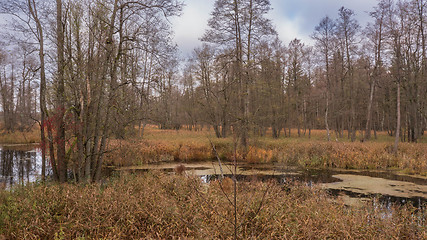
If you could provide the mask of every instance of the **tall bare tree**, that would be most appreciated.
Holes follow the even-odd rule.
[[[335,23],[326,15],[315,28],[315,31],[312,36],[313,39],[316,40],[316,47],[319,49],[323,56],[325,68],[325,77],[326,85],[325,98],[326,102],[324,119],[325,125],[327,132],[327,138],[329,142],[331,140],[328,117],[329,119],[330,101],[331,88],[330,71],[330,60],[333,44],[333,37],[335,29]]]
[[[383,0],[378,3],[378,5],[373,12],[370,13],[370,16],[374,19],[374,23],[367,28],[367,34],[369,38],[372,43],[374,54],[374,68],[372,73],[370,77],[372,80],[370,84],[370,92],[367,113],[367,117],[364,137],[364,141],[369,140],[371,135],[372,111],[375,91],[378,80],[381,76],[383,64],[382,57],[383,46],[383,42],[385,37],[384,30],[385,27],[387,14],[389,14],[390,4],[389,0]]]
[[[248,136],[250,117],[249,107],[250,99],[250,93],[251,73],[253,65],[253,57],[254,45],[264,38],[276,34],[269,19],[264,16],[270,11],[270,2],[267,0],[250,0],[240,1],[236,0],[232,1],[216,0],[212,16],[208,23],[209,28],[201,39],[204,41],[219,44],[223,47],[229,47],[233,49],[234,65],[234,76],[239,85],[239,90],[241,98],[240,103],[239,130],[240,142],[242,146],[246,148],[248,144]]]
[[[339,17],[337,21],[336,29],[337,37],[342,52],[345,56],[345,71],[343,77],[348,80],[348,84],[349,94],[348,99],[350,103],[349,105],[350,111],[349,132],[351,141],[355,141],[356,135],[356,121],[354,83],[354,75],[353,56],[352,56],[356,49],[356,37],[360,26],[354,18],[354,11],[343,7],[341,7],[338,12],[339,12]]]

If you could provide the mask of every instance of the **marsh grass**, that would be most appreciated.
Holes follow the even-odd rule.
[[[427,143],[400,143],[398,155],[391,152],[393,139],[384,132],[377,132],[378,139],[367,142],[350,142],[346,137],[337,141],[326,142],[324,130],[312,130],[311,137],[305,136],[297,137],[295,133],[290,137],[282,137],[275,139],[268,137],[251,137],[249,148],[245,151],[237,151],[237,160],[253,163],[281,162],[302,167],[387,170],[386,169],[400,170],[406,173],[427,175]],[[215,155],[209,141],[211,139],[216,148],[220,158],[226,160],[233,160],[233,138],[218,139],[214,137],[213,131],[205,130],[201,131],[173,130],[161,130],[149,126],[143,139],[134,138],[129,140],[111,140],[110,149],[114,150],[107,154],[107,163],[116,166],[127,166],[157,162],[189,162],[213,159]]]
[[[250,146],[247,151],[237,151],[238,160],[253,163],[281,162],[302,167],[331,168],[384,170],[386,169],[399,170],[409,174],[418,174],[427,176],[427,143],[425,137],[420,139],[419,143],[399,143],[399,154],[393,154],[391,150],[394,138],[389,136],[386,132],[377,132],[377,138],[367,142],[349,142],[348,138],[342,138],[337,141],[326,142],[325,130],[312,130],[310,139],[307,134],[297,138],[296,130],[293,130],[291,137],[281,137],[275,140],[269,136],[261,137],[251,137]],[[153,126],[147,126],[143,140],[135,137],[124,140],[111,139],[109,145],[110,150],[106,155],[106,164],[116,166],[128,166],[159,162],[188,162],[203,161],[215,158],[209,139],[213,142],[221,159],[228,160],[233,159],[233,141],[231,137],[223,139],[216,139],[213,131],[206,128],[200,131],[176,130],[161,130]],[[12,133],[0,132],[0,144],[24,144],[39,143],[39,129],[36,125],[29,132],[21,132],[17,131]]]
[[[139,176],[127,175],[111,179],[103,184],[79,185],[66,184],[60,185],[33,185],[0,192],[0,238],[13,239],[190,239],[231,239],[233,235],[233,208],[224,196],[218,180],[208,185],[202,184],[199,178],[185,175],[169,175],[158,172],[150,172]],[[242,239],[426,239],[427,228],[420,213],[410,206],[397,207],[393,206],[385,211],[374,204],[368,203],[358,208],[349,208],[338,199],[334,201],[323,190],[295,183],[285,186],[270,182],[238,182],[238,237]],[[263,189],[267,189],[267,193],[264,197]]]
[[[0,130],[0,144],[26,144],[39,143],[40,141],[40,128],[37,126],[32,127],[29,131],[19,131],[9,132],[2,130]]]

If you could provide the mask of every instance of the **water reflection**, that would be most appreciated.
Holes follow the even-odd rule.
[[[19,184],[24,184],[36,181],[41,174],[41,155],[38,151],[34,150],[22,149],[15,149],[3,147],[0,147],[0,188],[9,188],[14,185]]]
[[[297,173],[290,173],[284,174],[286,173],[266,174],[249,174],[251,175],[243,174],[236,174],[236,179],[239,181],[254,181],[258,180],[262,181],[275,180],[281,184],[286,184],[294,182],[304,182],[307,186],[311,187],[315,184],[324,183],[330,183],[339,182],[342,180],[335,178],[330,174],[310,175],[307,171]],[[214,180],[218,180],[220,176],[219,174],[202,174],[204,175],[199,175],[203,183],[208,183]],[[224,177],[232,178],[234,176],[231,174],[224,174]]]

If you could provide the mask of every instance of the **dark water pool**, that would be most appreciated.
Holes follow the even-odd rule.
[[[14,185],[19,184],[25,184],[29,182],[34,182],[38,180],[41,174],[41,153],[33,146],[0,146],[0,188],[9,188]]]
[[[418,176],[401,175],[391,171],[367,171],[345,170],[315,169],[302,169],[295,167],[286,166],[281,164],[238,164],[236,177],[238,181],[245,181],[262,180],[260,181],[274,180],[282,184],[286,184],[296,181],[305,183],[309,186],[320,185],[328,191],[333,196],[337,196],[344,195],[351,198],[366,199],[374,199],[386,205],[397,204],[401,205],[409,203],[418,208],[427,203],[427,178]],[[208,182],[219,179],[221,170],[217,163],[210,162],[188,163],[172,163],[158,163],[118,169],[118,172],[127,171],[136,174],[153,170],[158,170],[168,172],[173,174],[178,165],[184,165],[186,174],[195,175],[199,176],[203,182]],[[222,170],[224,177],[233,177],[232,172],[233,166],[229,163],[222,163]]]

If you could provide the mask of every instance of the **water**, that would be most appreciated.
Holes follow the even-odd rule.
[[[36,149],[32,146],[20,145],[14,146],[0,146],[0,188],[4,188],[8,189],[12,186],[19,184],[26,184],[30,182],[35,182],[40,178],[41,174],[41,153]]]
[[[294,181],[305,182],[309,187],[317,183],[330,192],[333,196],[346,195],[347,197],[360,199],[367,198],[376,198],[384,202],[402,204],[410,202],[417,207],[427,203],[427,178],[419,176],[400,175],[390,171],[357,171],[318,169],[300,169],[296,167],[288,166],[281,164],[239,164],[237,171],[237,180],[242,181],[262,180],[262,181],[274,179],[283,184]],[[41,152],[36,149],[34,145],[20,145],[18,146],[0,146],[0,188],[4,188],[8,189],[12,186],[19,184],[25,184],[39,180],[41,173]],[[184,163],[186,174],[199,176],[205,183],[216,179],[221,175],[221,170],[216,162],[199,162],[195,163]],[[148,164],[139,166],[117,169],[117,171],[144,172],[151,170],[160,170],[173,173],[175,169],[180,163],[166,163]],[[233,166],[229,163],[223,163],[222,174],[227,177],[231,177]]]
[[[309,186],[317,184],[324,188],[334,196],[344,196],[349,199],[348,204],[360,202],[361,199],[376,199],[380,202],[387,204],[397,204],[402,205],[409,202],[417,208],[426,203],[427,203],[427,178],[420,176],[399,175],[391,171],[369,171],[317,169],[302,169],[277,163],[275,164],[239,164],[236,177],[238,181],[267,180],[273,179],[283,184],[295,181],[303,182]],[[217,163],[213,162],[201,162],[197,163],[184,163],[186,174],[200,176],[202,181],[207,183],[220,177],[221,171]],[[144,172],[151,170],[158,170],[173,173],[175,169],[180,163],[158,163],[118,169],[118,171],[127,171],[135,173]],[[223,170],[222,174],[226,177],[232,177],[232,172],[233,166],[229,163],[223,163]]]

